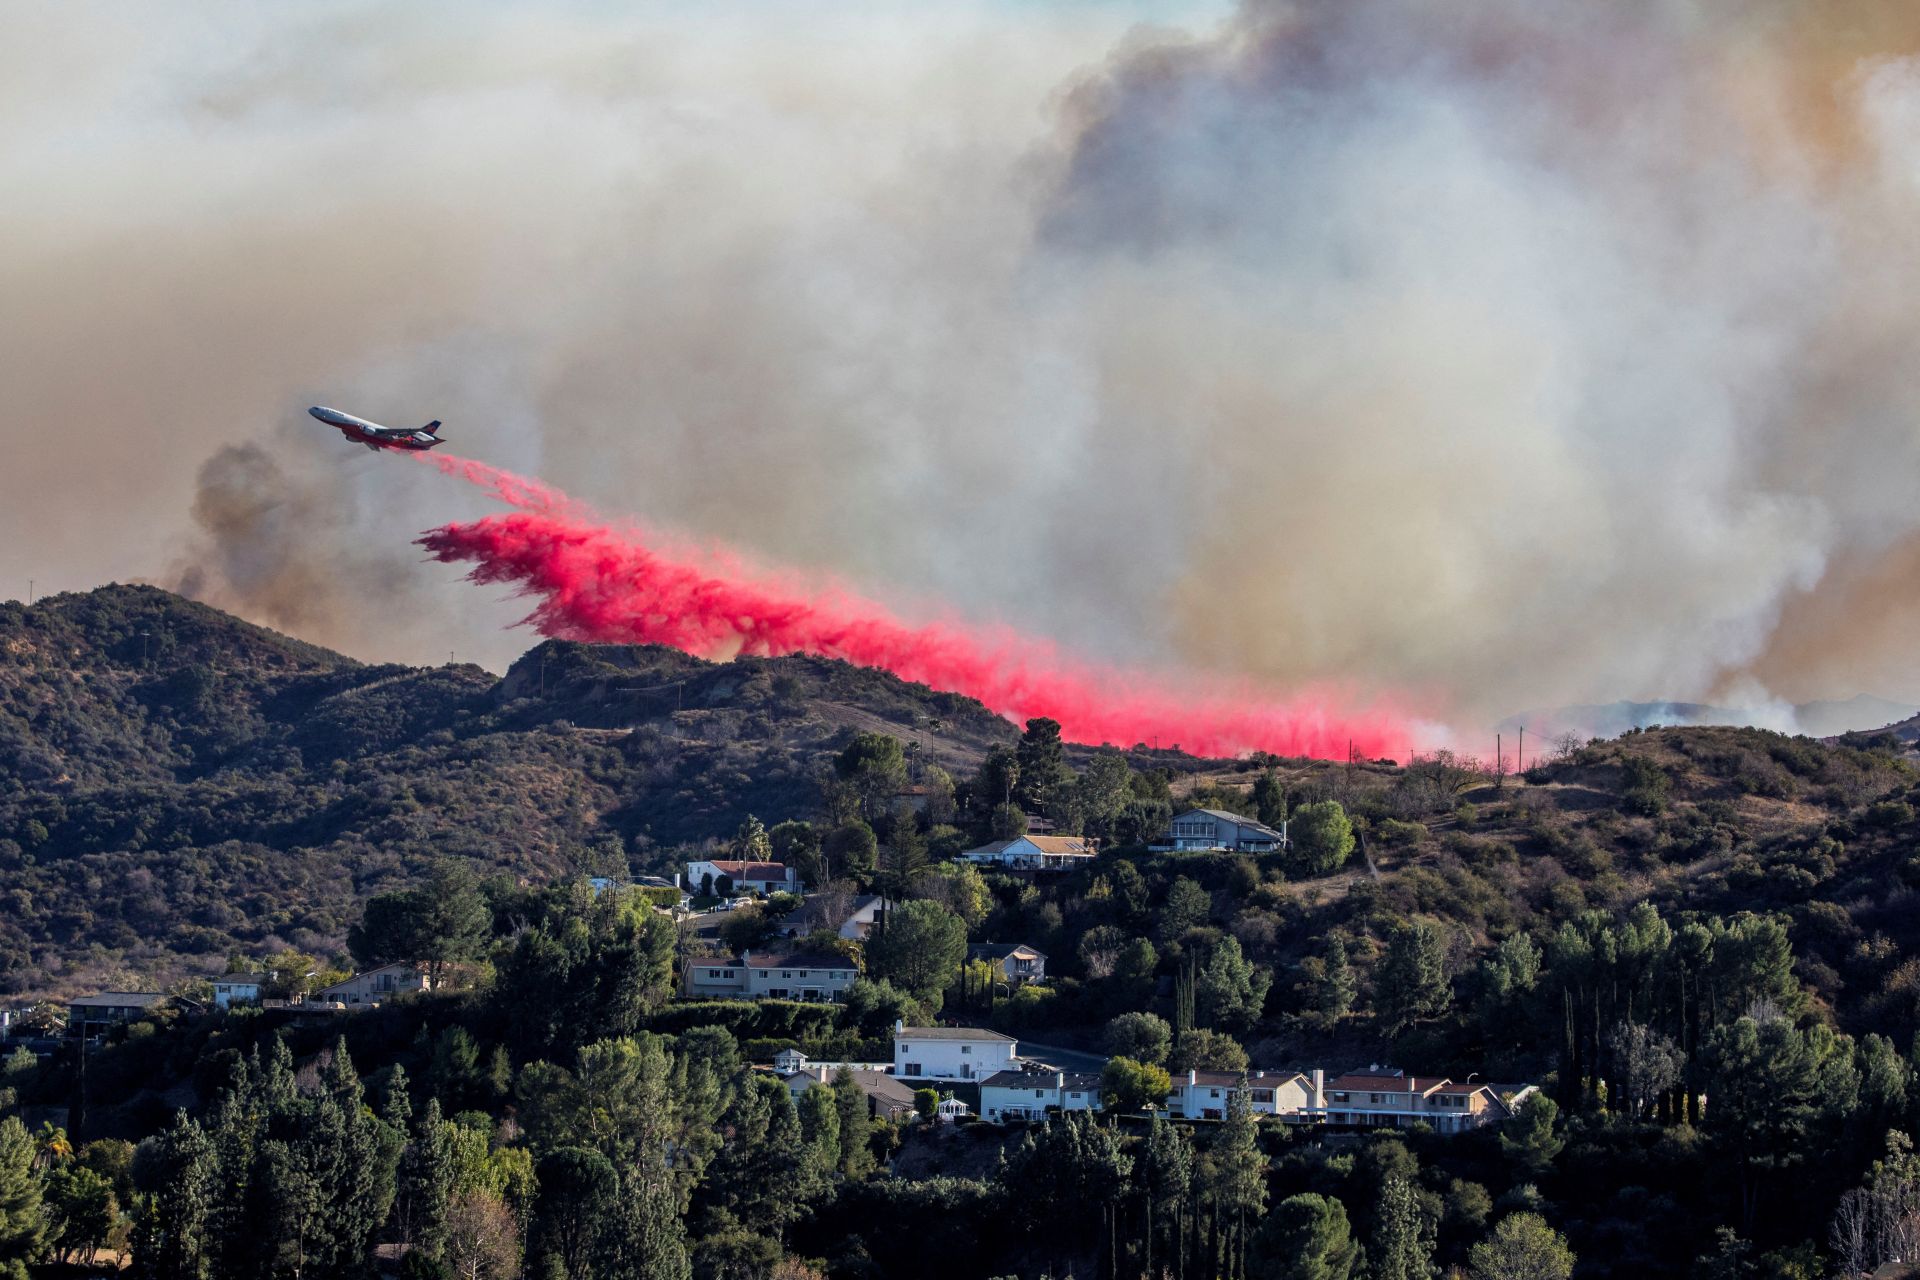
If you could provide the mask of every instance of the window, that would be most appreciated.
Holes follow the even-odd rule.
[[[809,976],[808,970],[799,970],[799,976],[804,979]]]
[[[970,1055],[972,1045],[961,1045],[961,1051],[963,1055]]]
[[[793,977],[792,971],[782,971],[781,977],[784,979],[789,979]]]
[[[1374,1093],[1370,1095],[1370,1102],[1374,1104],[1381,1104],[1384,1100],[1384,1096],[1379,1093]]]
[[[1043,1088],[1036,1088],[1034,1091],[1036,1097],[1044,1098],[1047,1091]]]
[[[1274,1099],[1274,1091],[1270,1089],[1253,1089],[1252,1098],[1255,1103],[1272,1103]]]
[[[1210,1097],[1216,1099],[1221,1098],[1221,1091],[1216,1088],[1210,1090]]]

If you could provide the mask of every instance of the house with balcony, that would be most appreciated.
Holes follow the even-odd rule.
[[[969,946],[967,956],[969,962],[984,961],[1008,982],[1017,985],[1028,982],[1043,982],[1046,976],[1046,954],[1024,944],[982,943]]]
[[[1000,1071],[980,1082],[980,1114],[984,1120],[998,1123],[1042,1121],[1054,1114],[1081,1110],[1097,1112],[1102,1109],[1101,1076],[1091,1073],[1069,1073],[1029,1063],[1017,1068]]]
[[[337,983],[316,990],[308,998],[310,1002],[320,1004],[340,1004],[350,1008],[374,1006],[400,995],[432,990],[432,983],[424,967],[415,964],[400,962],[355,974]]]
[[[112,1027],[135,1021],[161,1008],[169,998],[162,992],[104,992],[75,998],[69,1004],[67,1031],[69,1035],[89,1039],[103,1034]]]
[[[1422,1122],[1438,1133],[1457,1133],[1500,1122],[1511,1113],[1508,1106],[1488,1083],[1456,1082],[1444,1077],[1419,1077],[1375,1066],[1348,1073],[1324,1084],[1324,1103],[1314,1109],[1324,1124],[1349,1128],[1408,1127]]]
[[[982,867],[1010,871],[1041,872],[1067,872],[1091,864],[1097,853],[1095,841],[1083,837],[1030,834],[997,841],[962,852],[960,858]]]
[[[1191,809],[1175,816],[1164,833],[1148,845],[1153,851],[1220,851],[1246,853],[1269,853],[1288,847],[1288,838],[1283,830],[1276,830],[1250,818],[1218,809]]]
[[[897,1021],[894,1034],[894,1076],[907,1080],[924,1081],[939,1080],[980,1081],[1017,1066],[1015,1039],[987,1029],[962,1027],[908,1027]]]

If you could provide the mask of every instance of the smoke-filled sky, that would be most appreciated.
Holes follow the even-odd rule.
[[[1920,14],[1874,0],[1316,0],[1188,7],[1000,2],[940,5],[0,5],[0,595],[146,577],[366,658],[506,662],[532,638],[503,630],[526,606],[472,587],[410,545],[418,530],[483,509],[462,485],[347,445],[303,413],[319,402],[399,425],[443,418],[451,449],[549,479],[598,507],[851,583],[905,613],[1009,624],[1097,657],[1291,686],[1332,683],[1387,694],[1438,719],[1475,727],[1521,707],[1633,697],[1765,702],[1872,692],[1920,702],[1909,637],[1920,617]]]

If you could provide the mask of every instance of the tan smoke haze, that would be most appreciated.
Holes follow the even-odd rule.
[[[1525,706],[1634,697],[1773,702],[1871,691],[1920,702],[1905,620],[1920,582],[1920,377],[1920,20],[1876,0],[1592,4],[1590,0],[1300,0],[1159,15],[1152,30],[1118,4],[0,6],[0,433],[0,589],[11,595],[145,575],[361,657],[506,661],[529,641],[499,629],[518,612],[418,561],[413,532],[475,511],[473,498],[424,469],[347,446],[302,413],[317,402],[406,426],[443,418],[451,449],[544,477],[597,505],[841,576],[904,607],[1014,623],[1098,656],[1403,692],[1437,717],[1472,726]]]

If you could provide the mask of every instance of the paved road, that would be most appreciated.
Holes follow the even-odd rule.
[[[1036,1058],[1066,1070],[1096,1074],[1102,1071],[1108,1059],[1100,1055],[1050,1046],[1027,1041],[1021,1041],[1016,1044],[1016,1055],[1022,1058]]]

